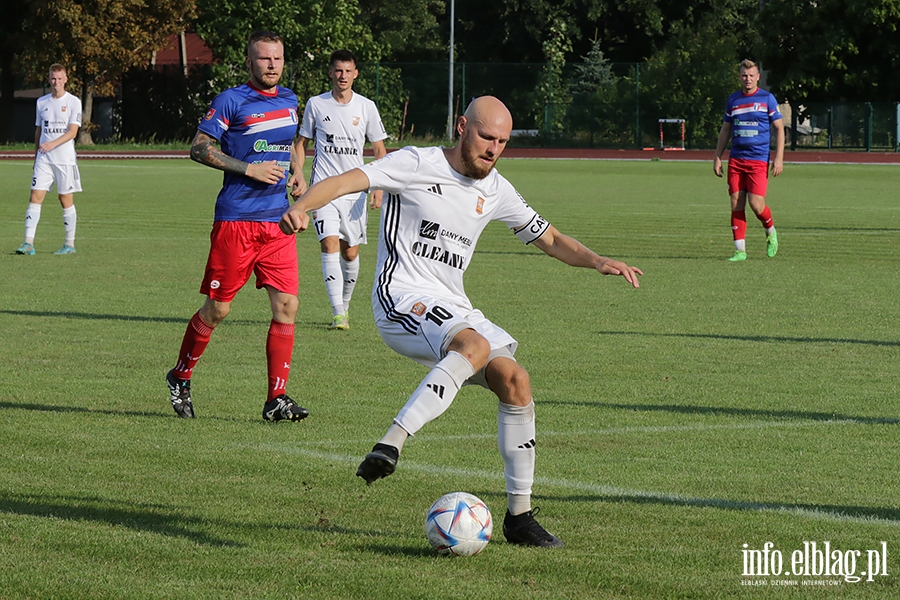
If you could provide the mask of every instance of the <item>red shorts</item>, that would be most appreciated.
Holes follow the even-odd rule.
[[[766,196],[768,177],[768,162],[759,160],[734,159],[730,158],[728,162],[727,175],[728,191],[730,195],[742,190],[759,196]]]
[[[252,273],[256,274],[256,289],[268,285],[281,292],[297,296],[299,286],[298,263],[295,236],[284,234],[275,222],[216,221],[210,235],[210,250],[204,278],[199,292],[217,301],[230,302],[249,279]]]

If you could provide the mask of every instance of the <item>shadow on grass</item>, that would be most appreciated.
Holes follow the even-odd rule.
[[[148,322],[153,323],[171,323],[187,325],[191,317],[166,317],[135,315],[125,315],[63,311],[6,310],[0,310],[0,314],[15,316],[93,320]],[[265,317],[258,320],[234,318],[229,318],[224,322],[230,325],[260,325],[267,326],[270,322],[270,317]],[[329,322],[324,321],[298,321],[296,325],[317,329],[322,328]]]
[[[892,347],[900,347],[900,341],[869,340],[859,339],[774,336],[757,336],[714,334],[668,333],[661,333],[618,331],[597,331],[598,335],[614,335],[639,337],[688,338],[736,341],[744,341],[766,343],[814,343],[837,344],[853,344]]]
[[[710,498],[694,498],[656,494],[623,494],[577,495],[579,496],[557,497],[553,499],[568,502],[598,502],[644,504],[704,508],[714,508],[723,510],[793,514],[808,516],[814,515],[822,518],[887,521],[896,526],[900,526],[900,508],[804,504],[794,503],[761,502],[739,501]]]
[[[0,401],[0,409],[11,409],[58,413],[96,414],[101,415],[170,419],[174,421],[182,421],[172,411],[168,410],[161,412],[97,409],[81,407],[31,403],[9,402]],[[211,415],[201,415],[197,418],[231,422],[246,422],[250,418],[226,417]],[[164,407],[165,397],[159,405]],[[260,423],[268,424],[260,420]]]
[[[16,514],[26,516],[55,518],[70,521],[92,522],[124,527],[138,531],[153,533],[169,537],[183,538],[205,546],[243,547],[243,544],[209,535],[198,530],[205,525],[201,519],[178,513],[170,507],[159,505],[133,504],[93,497],[29,495],[0,492],[0,513]]]
[[[776,419],[788,419],[810,421],[833,421],[850,422],[867,425],[888,424],[900,424],[900,418],[872,417],[864,417],[832,413],[814,412],[791,410],[751,409],[746,408],[701,406],[666,404],[659,405],[647,404],[632,404],[597,402],[542,400],[540,405],[581,406],[586,406],[618,410],[657,412],[665,412],[681,414],[719,415],[730,416],[761,417]]]

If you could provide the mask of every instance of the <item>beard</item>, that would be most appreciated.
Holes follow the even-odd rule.
[[[465,171],[461,175],[474,179],[484,179],[489,175],[496,161],[495,157],[490,165],[485,165],[477,159],[481,158],[472,147],[472,144],[466,140],[459,142],[462,144],[461,151],[461,161]],[[489,158],[485,154],[484,158]]]

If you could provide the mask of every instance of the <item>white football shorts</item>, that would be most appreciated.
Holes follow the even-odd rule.
[[[327,237],[338,237],[352,247],[367,243],[366,232],[368,217],[367,193],[362,193],[351,197],[345,196],[337,199],[325,206],[312,212],[312,219],[319,242]]]
[[[36,190],[49,191],[55,182],[58,194],[64,195],[82,191],[79,171],[77,165],[55,165],[46,160],[37,159],[35,163],[31,189]]]
[[[450,342],[459,331],[469,328],[473,329],[488,340],[491,350],[489,360],[500,357],[514,358],[518,343],[510,334],[486,318],[480,310],[461,307],[455,304],[419,294],[407,294],[399,297],[392,296],[395,313],[415,315],[421,324],[416,334],[411,333],[399,323],[387,317],[378,302],[373,303],[376,326],[381,337],[392,350],[432,369],[445,355]],[[465,382],[488,388],[482,369]]]

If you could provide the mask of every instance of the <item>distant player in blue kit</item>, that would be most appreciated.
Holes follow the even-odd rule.
[[[248,40],[246,66],[251,74],[247,83],[224,91],[214,99],[193,140],[190,155],[193,160],[224,172],[223,186],[217,197],[208,261],[200,292],[208,298],[188,324],[176,365],[165,375],[172,405],[178,417],[194,418],[190,384],[194,368],[210,340],[212,332],[229,314],[233,298],[255,272],[257,288],[266,288],[271,305],[272,317],[266,340],[268,391],[263,410],[263,418],[268,421],[301,420],[310,413],[285,394],[294,343],[294,322],[298,306],[298,266],[295,237],[281,232],[278,222],[289,206],[286,185],[298,123],[298,100],[293,92],[278,85],[284,68],[284,52],[282,38],[270,32],[254,32]]]
[[[719,177],[723,176],[721,157],[730,139],[731,145],[728,161],[727,180],[731,203],[731,221],[734,239],[735,251],[728,261],[742,261],[747,259],[745,236],[747,227],[745,209],[748,198],[752,210],[765,228],[767,257],[774,257],[778,249],[778,240],[771,213],[766,201],[770,153],[770,133],[773,128],[776,134],[775,156],[772,162],[772,176],[776,177],[782,173],[785,136],[782,116],[778,109],[777,101],[772,94],[758,87],[760,72],[755,62],[745,59],[740,64],[741,90],[731,95],[728,100],[714,158],[714,174]]]

